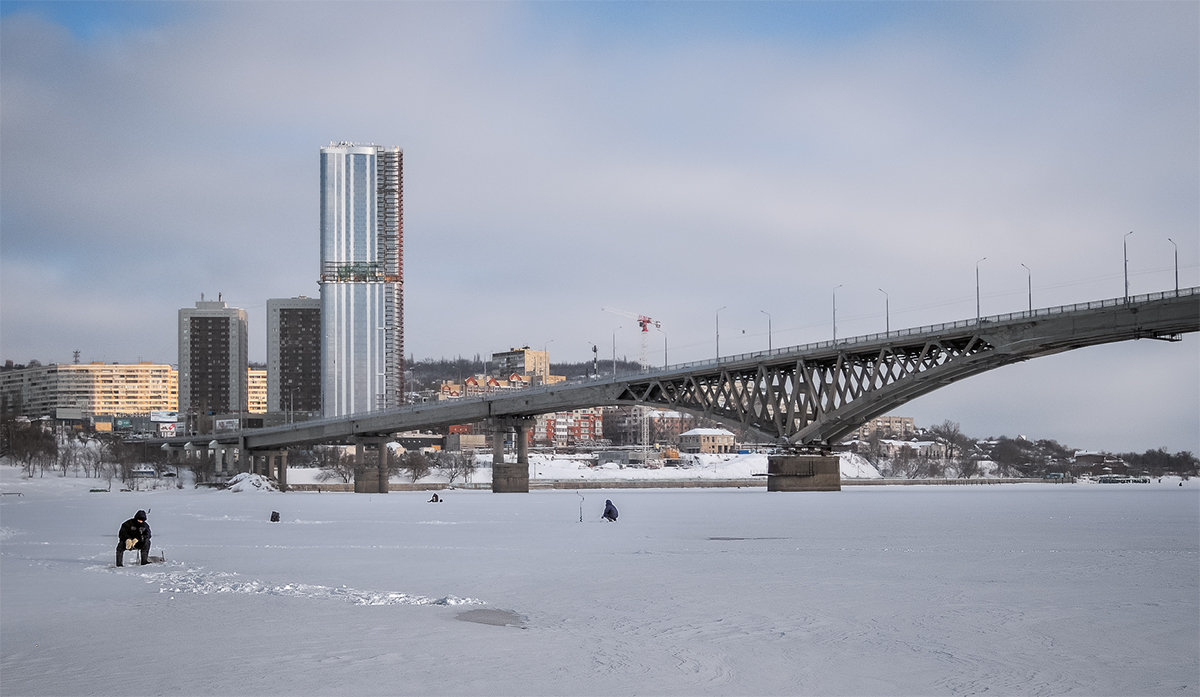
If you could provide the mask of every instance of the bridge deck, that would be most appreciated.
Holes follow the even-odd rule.
[[[603,405],[650,404],[692,412],[755,430],[768,437],[799,444],[832,444],[866,421],[945,384],[1018,361],[1091,345],[1141,338],[1166,338],[1200,330],[1200,287],[1175,291],[1052,307],[846,338],[674,365],[633,374],[582,379],[480,397],[407,406],[348,416],[254,430],[157,439],[152,443],[207,445],[211,440],[255,450],[390,434],[410,430],[517,417]]]

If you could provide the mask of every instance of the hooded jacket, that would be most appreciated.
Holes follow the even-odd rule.
[[[143,544],[149,541],[151,537],[151,531],[146,519],[147,516],[145,510],[138,510],[134,517],[124,522],[121,526],[119,532],[119,541],[131,539],[137,539]]]

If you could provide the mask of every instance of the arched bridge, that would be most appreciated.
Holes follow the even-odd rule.
[[[504,427],[527,423],[537,414],[606,405],[653,405],[709,417],[734,426],[745,426],[781,444],[827,448],[869,420],[947,384],[1009,364],[1087,346],[1134,339],[1178,340],[1182,333],[1200,331],[1200,287],[1021,312],[726,357],[608,378],[582,379],[477,398],[406,406],[359,415],[223,434],[165,439],[171,444],[221,442],[251,451],[285,448],[292,445],[388,435],[402,431],[490,420]]]

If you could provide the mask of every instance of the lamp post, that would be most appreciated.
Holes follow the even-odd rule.
[[[890,299],[886,291],[880,288],[876,289],[885,295],[885,333],[890,333]]]
[[[979,266],[981,262],[987,259],[987,257],[983,257],[976,262],[976,289],[977,311],[977,323],[979,322],[981,317],[980,304],[980,297]]]
[[[1175,295],[1178,296],[1179,292],[1178,258],[1178,245],[1172,240],[1174,239],[1167,237],[1168,241],[1174,246],[1174,266],[1175,288]]]
[[[772,351],[772,319],[771,314],[764,310],[760,310],[761,313],[766,315],[768,319],[768,352]]]
[[[716,351],[716,357],[718,361],[720,356],[719,345],[719,312],[722,310],[727,308],[727,306],[722,306],[715,311],[715,329]]]
[[[1032,298],[1031,283],[1031,271],[1028,266],[1023,263],[1019,264],[1026,269],[1027,273],[1027,281],[1028,303],[1028,309],[1031,314],[1033,310]]]
[[[614,377],[616,376],[615,341],[616,332],[622,328],[622,326],[619,326],[614,329],[612,336],[612,368]]]
[[[845,284],[839,284],[832,290],[832,309],[833,331],[833,342],[836,343],[837,334],[836,313],[836,290]]]
[[[1128,236],[1133,234],[1133,230],[1123,235],[1124,274],[1124,300],[1127,304],[1129,296],[1128,261],[1127,244],[1127,240]]]

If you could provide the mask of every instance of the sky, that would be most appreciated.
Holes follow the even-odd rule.
[[[983,315],[1110,298],[1175,288],[1200,285],[1200,8],[1196,3],[707,3],[5,2],[0,5],[0,360],[81,361],[176,363],[178,310],[217,296],[250,314],[250,360],[265,361],[265,300],[318,294],[319,148],[342,140],[404,149],[405,347],[412,359],[482,356],[520,346],[548,349],[552,362],[641,356],[642,341],[631,315],[648,315],[662,324],[645,338],[648,361],[676,363],[816,341],[839,337],[965,319]],[[1141,341],[1084,349],[986,373],[898,408],[924,426],[955,420],[967,434],[1051,438],[1082,449],[1200,451],[1200,339],[1190,334],[1180,343]]]

